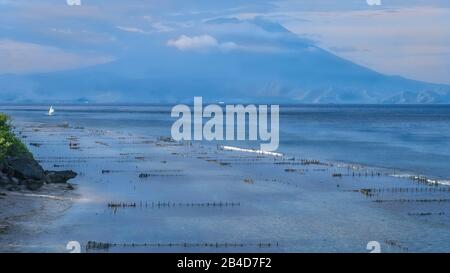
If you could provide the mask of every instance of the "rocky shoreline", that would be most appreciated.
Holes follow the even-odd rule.
[[[32,245],[16,244],[29,236],[34,236],[47,229],[46,223],[63,215],[71,206],[73,202],[73,198],[77,196],[72,185],[69,180],[74,178],[79,174],[70,170],[61,171],[45,170],[35,158],[28,148],[16,135],[6,115],[0,113],[0,207],[3,207],[0,211],[0,252],[34,252]]]
[[[55,183],[62,184],[67,183],[68,189],[73,189],[72,185],[66,182],[76,177],[77,173],[71,170],[59,171],[51,171],[45,170],[31,155],[25,154],[24,155],[14,156],[6,156],[0,163],[0,187],[5,188],[10,191],[30,190],[33,191],[40,189],[45,184],[51,184]]]
[[[56,183],[60,184],[65,183],[69,180],[76,177],[77,173],[69,170],[65,171],[46,171],[35,159],[26,146],[15,134],[8,115],[0,113],[0,188],[5,188],[11,191],[29,190],[34,191],[39,189],[45,184],[49,184]],[[67,187],[72,187],[69,183]]]

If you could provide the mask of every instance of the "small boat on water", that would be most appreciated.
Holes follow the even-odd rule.
[[[53,115],[55,111],[53,107],[52,105],[48,111],[48,116],[52,116]]]

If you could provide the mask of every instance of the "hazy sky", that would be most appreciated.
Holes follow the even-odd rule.
[[[68,6],[65,0],[0,0],[0,74],[28,74],[73,69],[122,60],[132,52],[157,51],[166,48],[176,49],[187,54],[197,51],[218,50],[225,52],[232,50],[269,51],[286,50],[276,46],[253,41],[247,37],[258,35],[274,40],[277,36],[261,33],[250,26],[242,26],[238,29],[229,24],[207,24],[212,20],[223,20],[263,18],[277,22],[296,34],[313,41],[319,46],[340,56],[383,73],[404,76],[413,79],[439,83],[450,83],[450,1],[426,0],[382,0],[382,6],[369,6],[365,0],[294,0],[276,1],[254,0],[247,1],[237,0],[218,1],[180,0],[163,1],[159,0],[81,0],[81,6]]]

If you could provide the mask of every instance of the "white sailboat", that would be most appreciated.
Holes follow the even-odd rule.
[[[55,111],[53,107],[52,105],[48,111],[48,116],[52,116],[53,115]]]

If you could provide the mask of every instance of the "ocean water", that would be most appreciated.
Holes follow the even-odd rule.
[[[229,252],[241,251],[262,252],[368,252],[366,246],[369,241],[378,241],[385,252],[449,251],[450,231],[450,191],[448,186],[425,184],[397,174],[419,174],[445,179],[450,178],[450,106],[350,106],[338,105],[316,106],[281,106],[279,151],[287,155],[283,158],[220,150],[214,142],[174,143],[157,139],[169,136],[174,119],[170,118],[170,106],[161,105],[143,106],[54,106],[57,112],[51,117],[46,116],[47,106],[0,106],[0,111],[10,114],[18,133],[29,146],[36,158],[48,169],[73,169],[80,175],[72,181],[76,188],[72,206],[59,218],[44,217],[41,221],[22,219],[17,238],[8,239],[8,246],[0,245],[0,251],[51,251],[66,252],[67,241],[79,241],[84,251],[139,252]],[[240,147],[259,147],[258,143],[234,142],[229,144]],[[107,247],[89,247],[88,241],[107,243]],[[127,206],[110,207],[113,203]]]
[[[425,175],[445,179],[450,178],[450,105],[301,105],[293,106],[280,106],[280,142],[279,151],[308,158],[356,163],[379,167],[393,168],[410,173]],[[84,126],[130,131],[149,136],[170,136],[170,128],[175,119],[170,117],[171,106],[163,105],[129,106],[56,106],[57,113],[50,122],[61,122],[68,121]],[[1,106],[0,110],[9,114],[16,120],[30,120],[44,122],[50,121],[45,115],[48,106]],[[259,142],[243,142],[235,141],[230,144],[246,147],[259,148]]]
[[[339,161],[352,162],[374,166],[393,168],[410,172],[444,178],[450,178],[450,105],[395,105],[385,106],[365,105],[357,106],[335,105],[313,106],[303,106],[283,107],[281,118],[281,145],[280,150],[303,154],[307,156]]]

